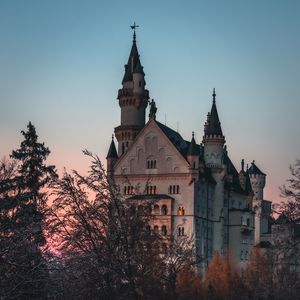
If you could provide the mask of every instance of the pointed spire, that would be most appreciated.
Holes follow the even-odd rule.
[[[224,136],[223,135],[221,127],[221,124],[219,120],[216,104],[216,94],[215,89],[213,89],[213,95],[212,93],[213,98],[213,101],[211,111],[209,115],[208,114],[207,122],[205,126],[205,136],[212,135]]]
[[[112,135],[112,139],[108,152],[106,159],[111,158],[118,158],[118,156],[115,145],[114,140],[114,135]]]
[[[213,99],[213,103],[215,103],[216,96],[215,89],[214,87],[213,90],[213,95],[212,93]]]
[[[123,78],[122,83],[126,82],[134,80],[132,76],[133,72],[144,74],[142,67],[140,62],[139,55],[136,43],[136,34],[135,29],[140,26],[138,26],[134,21],[134,25],[130,26],[133,31],[134,31],[133,36],[133,41],[130,53],[127,64],[125,66],[125,73]]]
[[[199,156],[200,152],[199,154],[199,148],[196,143],[194,137],[194,130],[192,133],[192,138],[187,152],[187,156]]]

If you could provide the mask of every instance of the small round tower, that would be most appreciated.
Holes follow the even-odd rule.
[[[206,166],[213,168],[223,168],[223,149],[225,142],[225,138],[222,133],[221,124],[219,120],[216,104],[216,94],[214,89],[212,94],[213,100],[211,111],[207,116],[207,120],[204,126],[204,135],[203,139],[204,151],[204,158]]]
[[[254,160],[251,164],[251,166],[247,171],[249,175],[252,189],[254,194],[254,200],[263,200],[264,198],[263,191],[265,186],[266,180],[266,174],[264,174],[256,165]]]

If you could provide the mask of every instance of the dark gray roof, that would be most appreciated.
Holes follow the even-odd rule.
[[[187,154],[185,155],[190,156],[198,156],[200,155],[200,151],[199,147],[196,143],[194,138],[194,134],[193,133],[192,139],[188,148]]]
[[[142,67],[139,59],[138,59],[135,67],[133,73],[138,73],[144,75],[145,75],[143,69],[143,67]]]
[[[221,128],[221,124],[219,120],[216,104],[215,98],[216,96],[215,91],[214,89],[213,96],[213,102],[210,114],[208,114],[207,121],[205,127],[204,135],[206,136],[213,135],[218,135],[223,136],[222,130]]]
[[[118,156],[114,141],[113,139],[112,139],[108,152],[106,159],[107,158],[118,158]]]
[[[139,195],[135,195],[131,197],[127,198],[130,200],[148,200],[146,199],[150,200],[163,199],[169,199],[173,200],[174,198],[168,195],[164,194],[143,194]]]
[[[157,121],[156,122],[157,124],[164,133],[178,150],[179,152],[185,156],[187,152],[189,145],[181,136],[179,133]]]
[[[141,71],[143,75],[143,70],[140,62],[138,50],[137,48],[135,39],[134,38],[127,64],[125,66],[125,73],[123,78],[122,83],[130,81],[134,80],[133,79],[132,75],[133,71],[135,71],[136,68],[139,64],[138,70],[139,68],[139,72]]]
[[[248,174],[251,174],[262,175],[266,176],[266,174],[261,171],[256,165],[254,161],[251,163],[251,167],[247,170]]]
[[[224,164],[226,165],[227,169],[227,173],[232,176],[232,182],[226,182],[225,184],[225,188],[233,188],[234,191],[241,193],[250,192],[248,191],[244,191],[242,187],[241,186],[240,181],[239,174],[236,169],[229,157],[226,150],[225,152],[224,150]]]

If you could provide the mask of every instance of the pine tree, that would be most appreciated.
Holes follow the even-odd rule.
[[[48,148],[44,146],[44,143],[39,143],[35,128],[30,122],[26,132],[21,132],[24,137],[19,149],[12,152],[11,156],[13,163],[2,163],[0,183],[0,293],[0,298],[25,299],[45,299],[47,294],[46,287],[48,279],[48,274],[45,262],[39,247],[45,244],[45,238],[43,232],[44,210],[45,203],[47,199],[46,194],[43,190],[55,174],[55,170],[54,166],[48,166],[44,163],[50,152]],[[10,164],[15,167],[10,167]]]

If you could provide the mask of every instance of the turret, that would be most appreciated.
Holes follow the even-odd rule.
[[[114,167],[116,160],[117,162],[118,156],[114,141],[114,137],[112,134],[112,140],[109,148],[108,153],[106,157],[107,161],[107,171],[108,177],[111,177],[113,174]]]
[[[131,27],[134,29],[133,42],[127,64],[125,66],[125,73],[122,82],[122,88],[118,92],[119,105],[121,109],[121,125],[115,128],[115,133],[118,143],[118,152],[119,156],[126,152],[138,133],[143,127],[145,124],[145,115],[149,97],[149,91],[145,89],[145,85],[146,85],[144,77],[145,76],[137,48],[136,41],[136,35],[135,31],[136,25]]]
[[[207,116],[207,120],[204,127],[203,146],[204,144],[204,159],[207,166],[213,168],[223,168],[223,147],[225,143],[225,138],[222,133],[221,124],[219,120],[216,104],[216,94],[214,89],[212,94],[213,100],[211,111]]]
[[[191,169],[198,169],[199,167],[199,157],[200,155],[199,148],[196,143],[194,137],[194,132],[192,133],[192,137],[187,153],[187,160],[189,163],[191,167]]]
[[[263,200],[264,198],[263,194],[263,190],[265,186],[265,182],[266,174],[264,174],[256,165],[254,160],[251,164],[251,166],[247,171],[249,175],[251,183],[251,185],[254,195],[254,200]]]

